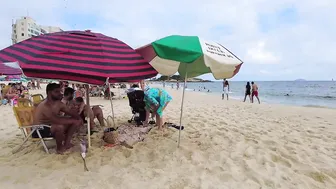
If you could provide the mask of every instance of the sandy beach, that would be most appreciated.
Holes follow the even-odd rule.
[[[15,188],[54,189],[82,189],[86,188],[103,189],[107,188],[134,189],[144,188],[149,189],[213,189],[218,188],[229,189],[266,189],[271,188],[294,189],[336,189],[336,110],[324,108],[298,107],[268,104],[256,104],[244,103],[236,100],[222,101],[220,95],[208,94],[187,91],[185,96],[183,122],[185,129],[182,133],[181,147],[177,148],[178,129],[168,128],[168,136],[163,136],[155,128],[151,131],[143,142],[135,144],[133,150],[120,146],[109,148],[102,147],[101,142],[102,133],[92,135],[92,146],[86,159],[89,172],[84,172],[83,165],[78,145],[65,155],[56,155],[53,149],[49,155],[44,152],[42,146],[31,143],[15,154],[10,153],[23,139],[12,110],[11,106],[0,106],[0,187],[8,189]],[[179,123],[182,90],[167,89],[173,97],[173,101],[167,106],[165,114],[168,122]],[[132,114],[127,99],[118,99],[113,101],[117,126],[126,123]],[[90,99],[92,105],[103,105],[105,116],[111,115],[110,101],[95,97]],[[45,92],[31,91],[32,94]]]

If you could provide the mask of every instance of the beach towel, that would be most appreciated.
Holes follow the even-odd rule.
[[[125,143],[132,146],[133,145],[138,142],[143,141],[148,132],[152,129],[151,128],[150,126],[146,127],[135,127],[131,125],[124,125],[120,126],[115,130],[108,129],[104,132],[113,132],[115,133],[111,133],[110,139],[106,140],[104,139],[105,142],[110,143],[120,144]]]

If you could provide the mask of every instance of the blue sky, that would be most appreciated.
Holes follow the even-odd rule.
[[[196,35],[222,44],[237,56],[245,62],[240,71],[232,80],[293,80],[299,78],[311,80],[327,80],[336,79],[336,55],[335,51],[336,47],[336,25],[334,24],[336,15],[336,1],[332,0],[290,0],[276,1],[260,0],[250,1],[228,0],[211,0],[207,1],[175,0],[167,1],[151,0],[145,1],[127,0],[123,1],[99,0],[94,1],[82,0],[50,0],[46,3],[41,0],[31,0],[27,2],[15,0],[11,1],[3,1],[0,13],[0,49],[10,45],[11,25],[12,20],[28,14],[39,23],[37,24],[58,26],[66,30],[78,29],[82,30],[87,29],[115,37],[124,41],[135,48],[165,36],[173,34],[188,35]],[[210,73],[201,77],[207,79],[213,79]]]

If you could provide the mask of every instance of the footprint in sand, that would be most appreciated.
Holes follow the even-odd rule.
[[[280,156],[275,154],[271,154],[271,160],[275,163],[279,163],[289,168],[292,167],[291,163],[287,160],[284,158]]]
[[[267,145],[273,146],[277,144],[275,141],[269,140],[264,140],[261,142]]]

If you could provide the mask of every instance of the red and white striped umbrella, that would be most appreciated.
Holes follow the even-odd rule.
[[[17,62],[9,62],[7,63],[0,63],[0,75],[21,75],[22,73],[22,71]]]
[[[67,31],[63,32],[52,33],[34,37],[13,45],[0,51],[0,63],[13,62],[18,62],[24,74],[28,77],[54,79],[76,81],[85,83],[101,85],[105,83],[108,77],[110,83],[119,82],[134,82],[153,77],[157,75],[157,71],[133,49],[122,41],[99,33],[95,33],[88,31]]]

